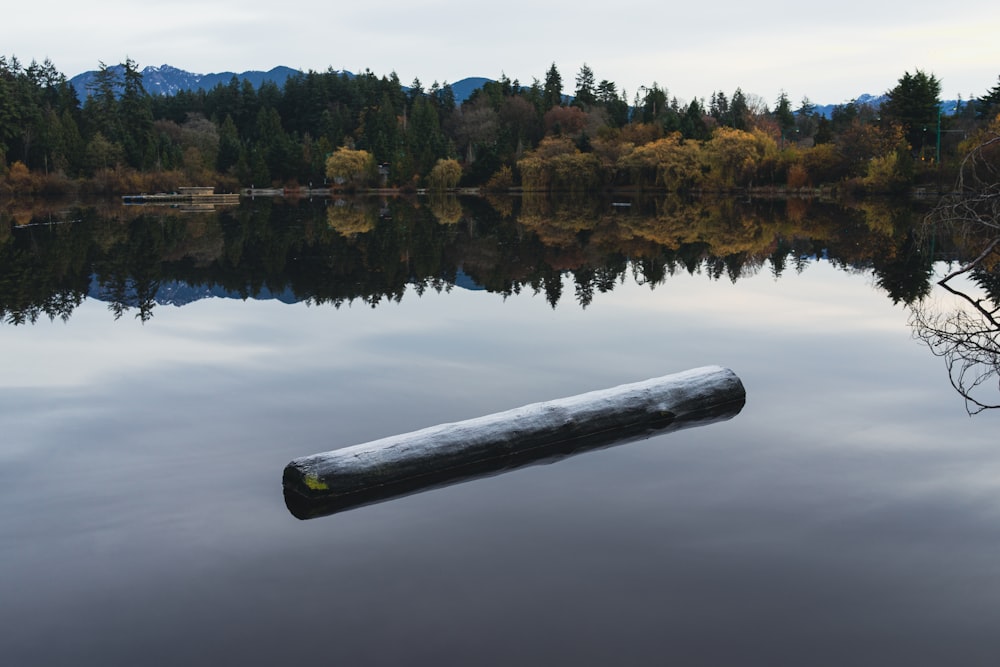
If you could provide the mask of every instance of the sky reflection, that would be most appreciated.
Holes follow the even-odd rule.
[[[212,299],[178,309],[164,307],[146,324],[108,317],[104,304],[86,301],[67,322],[0,328],[4,370],[0,378],[0,572],[0,627],[19,629],[0,638],[0,655],[7,664],[284,664],[292,655],[341,664],[745,664],[882,665],[990,664],[996,657],[995,629],[1000,623],[1000,455],[995,442],[998,413],[968,417],[939,360],[911,335],[906,308],[892,305],[866,275],[843,273],[817,261],[801,273],[723,281],[678,274],[653,290],[628,280],[587,307],[550,308],[543,296],[433,291],[372,309]],[[736,370],[747,389],[747,405],[736,419],[305,522],[288,516],[281,495],[281,470],[293,457],[716,362]]]

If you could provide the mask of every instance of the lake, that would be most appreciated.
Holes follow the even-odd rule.
[[[0,216],[0,662],[7,665],[660,665],[993,665],[1000,655],[1000,413],[968,403],[951,384],[947,362],[919,338],[927,323],[967,303],[935,283],[970,252],[948,238],[926,243],[913,231],[926,210],[867,203],[852,207],[803,202],[551,202],[526,200],[255,201],[214,212],[99,204],[28,211]],[[291,516],[282,495],[282,468],[296,457],[712,364],[733,369],[746,387],[746,405],[731,419],[303,521]],[[959,278],[964,291],[989,297],[989,281]]]

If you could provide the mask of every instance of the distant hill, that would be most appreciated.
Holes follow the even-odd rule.
[[[877,109],[885,99],[885,94],[876,96],[868,94],[862,94],[853,99],[857,105],[869,105]],[[834,108],[840,104],[828,104],[824,105],[816,105],[816,111],[819,115],[829,119],[832,115]]]
[[[209,90],[220,84],[227,85],[234,76],[241,81],[250,81],[257,89],[266,81],[273,82],[281,88],[289,77],[301,73],[300,70],[279,66],[265,72],[253,70],[240,73],[228,72],[197,74],[164,64],[160,66],[147,66],[142,71],[143,85],[150,94],[173,95],[181,91],[198,90]],[[457,103],[461,103],[477,89],[490,80],[482,77],[470,77],[451,84]],[[86,98],[97,71],[88,71],[72,77],[70,81],[81,98]],[[108,67],[120,75],[125,70],[121,64]],[[350,76],[355,76],[350,72],[345,72]]]
[[[868,94],[862,94],[853,100],[858,105],[869,105],[877,110],[888,97],[884,94],[876,96]],[[960,104],[960,100],[943,100],[939,103],[942,114],[946,116],[955,114],[959,108]],[[817,105],[816,110],[820,115],[827,118],[831,118],[833,110],[837,105],[830,104],[826,105]]]
[[[281,87],[290,76],[297,74],[298,70],[282,66],[276,67],[266,72],[260,71],[246,71],[238,74],[231,72],[204,74],[196,74],[167,65],[157,66],[147,66],[142,71],[143,85],[150,94],[173,95],[181,91],[202,89],[209,90],[221,83],[227,85],[234,76],[241,80],[250,81],[257,89],[266,81],[271,81]],[[89,94],[88,90],[97,72],[89,71],[72,77],[70,81],[82,99]],[[120,74],[125,70],[121,64],[108,67]]]
[[[486,83],[491,81],[491,79],[480,77],[469,77],[450,84],[455,96],[456,102],[460,104],[471,96],[474,91],[480,88]]]
[[[148,66],[142,70],[144,88],[151,94],[171,95],[188,90],[209,90],[220,84],[227,85],[234,76],[243,81],[250,81],[257,89],[267,80],[281,87],[289,77],[302,72],[282,65],[265,72],[253,70],[240,73],[226,72],[203,74],[196,74],[165,64],[158,67]],[[484,77],[467,77],[451,84],[458,105],[469,98],[473,92],[492,80]],[[70,79],[81,98],[88,96],[88,89],[97,71],[87,71]],[[869,104],[877,108],[885,100],[885,95],[862,94],[855,98],[856,104]],[[942,101],[942,110],[945,115],[953,114],[958,105],[956,100]],[[830,119],[835,104],[816,105],[816,112]],[[109,67],[120,74],[124,68],[120,64]],[[344,72],[349,76],[355,76],[350,72]]]

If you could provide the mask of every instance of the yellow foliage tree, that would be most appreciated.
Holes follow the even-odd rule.
[[[552,172],[552,188],[573,193],[582,193],[596,189],[600,185],[601,179],[600,162],[597,157],[590,153],[575,152],[577,153],[559,155],[550,160],[550,168]]]
[[[370,153],[364,150],[358,150],[341,147],[326,160],[326,176],[337,184],[356,187],[370,182],[374,177],[376,170],[376,166],[374,158]]]
[[[822,143],[803,150],[798,166],[806,175],[806,180],[812,184],[831,183],[839,180],[848,173],[845,158],[836,145],[828,143]]]
[[[618,167],[628,172],[632,183],[641,186],[651,182],[657,186],[674,191],[688,190],[697,186],[702,179],[701,160],[701,150],[696,142],[682,140],[681,134],[675,132],[666,137],[638,147],[619,158]]]
[[[581,153],[570,140],[564,137],[545,137],[536,149],[517,162],[521,176],[522,186],[528,191],[563,190],[573,192],[581,192],[597,187],[601,180],[601,164],[599,159],[591,153]]]
[[[462,168],[459,162],[453,159],[439,159],[431,170],[428,176],[428,187],[438,191],[455,188],[458,184],[462,175]]]
[[[771,153],[777,156],[777,146],[773,139],[758,131],[751,133],[727,127],[720,127],[715,130],[711,139],[704,144],[705,163],[709,168],[709,179],[716,187],[723,188],[741,187],[752,184],[759,164]]]
[[[34,193],[35,189],[34,181],[28,168],[22,161],[15,161],[9,169],[6,175],[5,189],[14,195],[29,195]]]

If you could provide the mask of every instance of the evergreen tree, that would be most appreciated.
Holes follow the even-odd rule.
[[[655,81],[651,88],[643,88],[645,94],[637,110],[640,122],[647,123],[652,123],[661,119],[667,111],[668,101],[668,94],[666,90],[660,88]]]
[[[819,116],[814,105],[807,96],[803,96],[799,109],[796,110],[796,125],[801,139],[805,139],[814,137],[818,129],[819,123]]]
[[[615,83],[608,80],[602,80],[598,85],[596,90],[597,102],[606,110],[610,127],[622,127],[628,123],[629,109],[628,104],[624,97],[624,93],[619,95]]]
[[[543,111],[547,111],[554,107],[561,106],[563,101],[562,96],[562,88],[563,86],[561,76],[554,62],[546,73],[543,91]]]
[[[90,133],[100,132],[110,141],[117,141],[121,134],[118,116],[118,109],[117,92],[121,86],[121,80],[116,69],[99,62],[99,68],[95,73],[91,83],[88,87],[90,94],[84,106],[84,113],[89,125]]]
[[[733,95],[730,106],[730,113],[732,117],[732,127],[739,130],[746,131],[750,128],[751,113],[747,101],[746,97],[742,90],[738,87]]]
[[[1000,79],[998,79],[998,83],[983,96],[975,100],[976,114],[977,118],[981,119],[990,120],[1000,112]]]
[[[227,114],[220,128],[219,135],[219,147],[216,160],[216,169],[221,173],[226,173],[238,163],[242,149],[236,126],[231,116]]]
[[[792,110],[790,102],[786,93],[782,91],[776,103],[774,114],[775,118],[783,137],[787,134],[794,131],[795,127],[795,116]]]
[[[410,120],[407,128],[406,139],[407,154],[411,156],[415,172],[421,176],[427,175],[439,159],[445,157],[445,141],[441,132],[435,107],[426,97],[420,97],[414,103]]]
[[[585,62],[576,77],[576,90],[574,94],[574,105],[586,109],[594,105],[597,101],[595,78],[593,71]]]
[[[152,148],[154,143],[152,130],[153,120],[150,100],[142,81],[142,74],[133,60],[127,59],[123,65],[122,86],[122,93],[119,105],[119,112],[122,135],[121,139],[123,146],[126,160],[129,165],[138,169],[142,169],[152,166],[154,159]]]
[[[704,119],[706,114],[702,104],[696,99],[689,104],[680,120],[680,132],[685,139],[706,140],[709,138],[710,134]]]
[[[374,156],[377,163],[391,163],[395,157],[397,142],[397,115],[389,93],[384,93],[380,102],[377,106],[366,110],[364,118],[364,144]]]
[[[933,136],[939,112],[940,81],[933,75],[928,75],[919,69],[913,75],[907,72],[900,78],[897,85],[887,93],[887,98],[881,107],[882,119],[887,122],[899,124],[903,129],[905,137],[914,155],[922,153],[929,143],[933,144]]]
[[[711,97],[709,111],[710,116],[716,120],[721,125],[732,126],[732,118],[728,98],[722,90],[717,92],[713,92]]]

